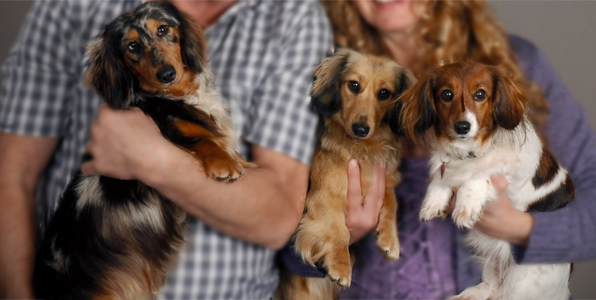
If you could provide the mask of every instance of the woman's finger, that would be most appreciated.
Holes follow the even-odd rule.
[[[360,183],[360,171],[358,162],[354,159],[350,159],[348,163],[348,189],[347,193],[349,210],[354,211],[362,208],[362,195]]]

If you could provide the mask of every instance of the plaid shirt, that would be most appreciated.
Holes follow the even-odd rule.
[[[216,76],[219,89],[230,107],[234,124],[242,140],[241,153],[249,157],[250,144],[257,144],[284,153],[309,165],[314,146],[314,134],[317,118],[308,111],[309,90],[313,69],[332,47],[332,35],[324,13],[316,1],[250,1],[236,3],[205,32],[208,43],[209,62]],[[37,192],[40,216],[50,217],[57,205],[57,201],[71,174],[78,169],[86,142],[89,138],[89,125],[102,101],[94,92],[82,84],[83,74],[88,64],[83,58],[85,44],[100,33],[103,25],[121,13],[142,3],[138,1],[44,1],[35,3],[7,60],[2,67],[2,91],[0,103],[0,131],[26,135],[60,138],[60,142],[41,178]],[[274,264],[274,251],[221,234],[197,219],[191,219],[188,225],[187,243],[181,252],[176,266],[170,273],[160,297],[170,299],[262,299],[270,297],[278,281],[277,269]]]

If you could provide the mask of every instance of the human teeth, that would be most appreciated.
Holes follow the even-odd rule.
[[[395,0],[373,0],[374,2],[383,3],[387,3],[397,1]]]

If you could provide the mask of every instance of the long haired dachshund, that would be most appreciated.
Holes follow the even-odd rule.
[[[311,92],[311,106],[321,116],[323,123],[317,148],[313,159],[305,211],[295,234],[295,251],[309,264],[321,263],[328,272],[328,278],[304,278],[293,276],[283,278],[277,297],[281,299],[327,299],[338,298],[340,287],[348,287],[351,283],[352,264],[349,249],[350,234],[346,225],[347,201],[347,177],[348,161],[353,157],[360,163],[362,194],[366,194],[373,182],[375,164],[380,163],[386,168],[386,188],[376,233],[378,246],[388,259],[398,260],[400,251],[397,230],[397,202],[394,189],[401,179],[398,170],[401,152],[401,144],[388,126],[387,117],[393,107],[393,100],[416,81],[412,73],[389,59],[365,55],[346,49],[339,49],[333,56],[326,59],[315,70],[315,78]]]
[[[236,151],[235,136],[231,122],[221,98],[214,86],[214,76],[205,61],[204,53],[205,45],[201,33],[190,18],[180,13],[172,4],[165,2],[148,2],[106,24],[102,35],[89,45],[87,54],[91,62],[86,74],[88,80],[109,106],[115,109],[126,109],[136,106],[153,118],[165,138],[193,155],[202,165],[207,175],[217,180],[231,182],[243,175],[245,168],[254,166],[242,160]],[[83,176],[79,173],[69,184],[54,216],[48,227],[37,255],[34,276],[34,289],[37,297],[56,299],[152,299],[165,281],[167,263],[183,242],[186,214],[156,190],[136,180],[119,180],[102,176]]]
[[[460,227],[471,229],[467,236],[467,242],[475,251],[483,268],[483,282],[477,286],[469,288],[453,299],[569,299],[568,283],[570,272],[570,263],[546,265],[517,265],[514,261],[509,243],[486,235],[472,228],[482,215],[483,207],[489,202],[497,199],[497,194],[490,180],[492,174],[503,174],[509,182],[506,192],[514,209],[525,212],[543,212],[562,208],[574,198],[574,187],[569,174],[559,163],[543,143],[526,117],[527,100],[516,82],[501,68],[468,62],[445,65],[427,74],[415,86],[400,97],[397,106],[401,106],[400,121],[393,124],[413,137],[430,136],[430,141],[434,147],[431,159],[431,180],[420,213],[420,218],[425,221],[438,217],[446,217],[453,187],[458,187],[457,200],[452,215],[454,222]]]

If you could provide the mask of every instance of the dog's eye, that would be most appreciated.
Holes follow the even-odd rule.
[[[474,95],[474,100],[479,101],[484,101],[482,100],[486,99],[486,92],[484,90],[480,89],[479,90],[478,89]]]
[[[450,90],[444,90],[441,95],[441,99],[446,102],[451,102],[453,100],[454,96],[453,92]]]
[[[159,26],[157,30],[158,32],[158,36],[162,36],[168,33],[169,27],[168,25],[162,25],[160,26]]]
[[[386,89],[383,89],[379,91],[377,96],[378,98],[378,100],[386,100],[390,98],[392,94],[391,93],[391,92]]]
[[[354,81],[349,81],[348,84],[349,89],[354,93],[356,93],[356,94],[360,91],[360,87],[358,82]]]
[[[129,51],[134,52],[132,53],[137,53],[139,49],[139,47],[138,43],[133,41],[134,42],[130,42],[127,47]]]

